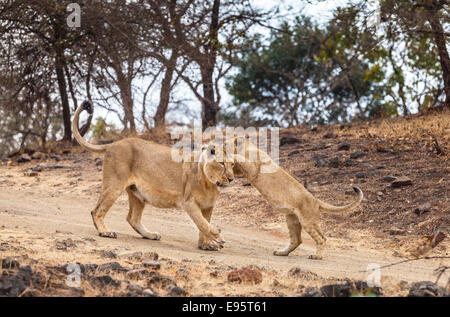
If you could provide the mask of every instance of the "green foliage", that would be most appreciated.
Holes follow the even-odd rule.
[[[93,137],[97,140],[103,139],[112,140],[116,139],[120,134],[120,131],[116,128],[114,124],[107,124],[103,118],[98,118],[95,124],[91,126],[90,130],[92,133]]]

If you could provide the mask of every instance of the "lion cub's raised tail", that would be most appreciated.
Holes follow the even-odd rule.
[[[82,111],[86,110],[91,116],[93,113],[93,106],[91,102],[89,101],[84,101],[78,108],[75,113],[74,117],[72,121],[72,128],[75,138],[80,145],[85,148],[93,152],[104,153],[108,145],[95,145],[90,143],[85,140],[84,140],[79,131],[78,125],[79,117]]]
[[[324,211],[328,212],[332,212],[335,213],[347,211],[352,209],[359,205],[363,199],[363,193],[359,187],[353,187],[354,191],[358,194],[358,199],[355,201],[349,204],[342,206],[335,206],[322,201],[318,199],[317,200],[319,203],[319,208]]]

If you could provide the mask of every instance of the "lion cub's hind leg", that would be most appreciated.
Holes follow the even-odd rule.
[[[145,204],[144,200],[140,197],[144,197],[141,194],[135,195],[136,191],[138,194],[136,187],[130,186],[132,187],[127,188],[127,191],[129,199],[129,212],[127,218],[127,220],[131,227],[145,239],[154,240],[161,240],[161,235],[156,232],[150,232],[141,222],[143,210],[144,210]]]
[[[289,230],[290,240],[289,244],[283,249],[274,251],[274,255],[279,256],[287,256],[299,246],[302,242],[301,235],[302,227],[296,214],[289,214],[285,216],[286,218],[286,222]]]
[[[312,237],[316,244],[317,250],[315,255],[311,255],[310,254],[309,259],[317,260],[321,260],[323,257],[323,252],[325,245],[326,241],[326,237],[323,234],[318,223],[316,222],[312,222],[314,223],[305,224],[304,227],[306,232]]]

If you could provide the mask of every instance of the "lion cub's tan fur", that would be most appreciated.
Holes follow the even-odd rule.
[[[320,227],[320,210],[332,212],[340,212],[349,210],[359,205],[363,198],[362,192],[359,188],[354,187],[355,192],[359,195],[357,201],[341,207],[337,207],[326,203],[316,198],[309,192],[299,182],[271,160],[268,154],[260,150],[254,145],[247,140],[240,140],[234,139],[235,153],[235,166],[234,170],[235,176],[245,176],[248,180],[267,200],[273,208],[285,215],[290,237],[290,242],[284,249],[275,251],[274,254],[280,256],[286,256],[293,251],[302,243],[301,232],[303,228],[314,240],[317,246],[317,250],[316,254],[309,257],[312,259],[321,259],[326,240]],[[271,172],[261,173],[262,169],[270,167]],[[249,162],[249,157],[257,158],[254,162]],[[251,151],[255,155],[249,155]],[[241,154],[245,153],[245,157]]]
[[[113,204],[123,191],[127,192],[129,200],[129,211],[127,220],[134,230],[145,238],[153,240],[160,240],[160,234],[156,232],[151,232],[141,223],[142,213],[146,203],[161,208],[170,208],[185,209],[200,231],[198,246],[202,249],[209,250],[216,250],[222,247],[224,242],[220,235],[218,230],[210,225],[211,214],[219,193],[217,186],[229,184],[234,178],[232,167],[232,163],[220,163],[216,161],[214,156],[209,153],[211,147],[207,147],[201,152],[200,162],[176,162],[172,159],[170,147],[160,145],[144,140],[136,138],[130,138],[105,145],[94,145],[87,142],[80,135],[78,129],[78,121],[80,113],[85,109],[92,113],[92,105],[84,103],[81,107],[77,109],[73,121],[73,129],[75,137],[81,145],[91,151],[104,153],[103,174],[103,189],[97,204],[91,213],[94,224],[100,236],[105,237],[116,238],[118,234],[108,231],[104,223],[105,216]]]

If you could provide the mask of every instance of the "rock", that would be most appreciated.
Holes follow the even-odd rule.
[[[31,159],[37,160],[41,160],[45,159],[46,155],[44,153],[40,152],[35,152],[31,157],[33,158]]]
[[[383,182],[392,182],[396,180],[397,178],[398,177],[390,176],[391,175],[387,176],[381,179]]]
[[[335,168],[339,168],[340,164],[339,157],[335,157],[329,160],[329,167]]]
[[[348,282],[345,284],[340,284],[326,285],[320,288],[320,290],[324,296],[329,297],[348,297],[355,294],[363,295],[367,295],[367,292],[378,296],[382,295],[381,288],[377,287],[369,287],[366,282],[357,281],[355,282]]]
[[[288,158],[289,157],[296,155],[301,153],[300,152],[299,150],[295,150],[291,152],[288,154]]]
[[[317,274],[310,271],[305,270],[298,267],[294,267],[288,271],[288,276],[291,277],[300,278],[303,280],[312,280],[317,278],[318,276]]]
[[[91,283],[100,288],[106,287],[107,286],[111,286],[116,288],[121,286],[121,281],[113,279],[111,276],[107,275],[102,275],[104,276],[99,276],[91,277],[90,279]]]
[[[398,188],[406,186],[408,186],[412,185],[412,180],[409,178],[405,176],[401,176],[403,177],[399,177],[392,182],[391,185],[394,188]]]
[[[328,139],[335,138],[336,136],[334,133],[330,132],[328,133],[327,133],[324,135],[323,136],[324,139]]]
[[[143,264],[144,267],[153,269],[154,270],[159,270],[161,267],[160,263],[159,263],[155,261],[144,261]]]
[[[236,282],[240,283],[259,284],[262,282],[262,274],[260,270],[255,268],[249,267],[245,267],[243,268],[238,270],[234,270],[229,273],[227,278],[228,282],[232,283]]]
[[[408,297],[439,297],[446,296],[446,292],[444,288],[440,287],[434,283],[429,281],[424,281],[420,282],[417,282],[412,285],[409,292]]]
[[[321,159],[317,160],[315,163],[315,167],[327,167],[329,164],[329,162],[325,160]]]
[[[320,291],[320,290],[315,287],[307,287],[305,291],[301,296],[302,297],[321,297],[322,295]]]
[[[421,215],[425,213],[430,211],[431,209],[432,208],[430,203],[424,203],[417,207],[414,211],[417,215]]]
[[[396,228],[398,227],[393,227],[389,230],[389,234],[392,235],[400,235],[405,234],[406,231],[404,229]]]
[[[311,158],[311,159],[316,161],[319,160],[326,159],[328,156],[324,154],[314,154]]]
[[[147,252],[143,254],[143,258],[147,260],[150,260],[157,261],[159,257],[158,253],[154,252]]]
[[[166,286],[171,284],[175,284],[175,283],[171,278],[158,274],[154,274],[152,277],[147,280],[147,282],[149,286],[154,285],[156,285],[160,287],[166,287]]]
[[[52,169],[62,169],[66,168],[69,169],[74,168],[70,165],[52,164],[40,164],[33,167],[30,169],[33,171],[40,172],[44,170],[45,169],[51,170]]]
[[[303,139],[298,138],[290,136],[285,136],[280,139],[280,146],[292,144],[300,143],[304,141]]]
[[[349,150],[351,146],[350,144],[346,142],[343,142],[339,144],[337,150],[340,151],[347,151]]]
[[[96,164],[96,166],[102,166],[103,162],[104,161],[100,158],[95,158],[95,160],[94,160]]]
[[[365,152],[357,151],[350,154],[350,159],[358,159],[363,157],[367,155],[366,154]]]
[[[144,297],[156,297],[158,296],[157,293],[155,293],[151,288],[147,288],[142,291]]]
[[[105,258],[116,259],[118,257],[116,253],[113,251],[102,251],[101,254],[101,256]]]
[[[23,154],[16,160],[18,164],[19,163],[24,163],[29,162],[31,161],[31,157],[27,154],[25,154],[27,153]]]
[[[39,176],[38,172],[34,172],[34,171],[32,172],[26,172],[25,171],[24,176],[30,177],[34,177]]]
[[[344,163],[345,166],[348,167],[355,166],[356,164],[353,160],[349,159],[346,159]]]
[[[1,268],[4,269],[18,269],[20,266],[20,264],[17,259],[11,258],[12,257],[7,257],[1,260]]]
[[[356,178],[361,179],[367,178],[367,174],[363,172],[359,172],[355,174]]]
[[[127,277],[130,279],[138,279],[136,280],[145,279],[155,275],[157,273],[154,271],[150,271],[146,269],[136,269],[127,272]]]
[[[108,262],[110,263],[106,263],[99,266],[98,269],[100,271],[108,274],[114,271],[117,272],[127,272],[128,270],[120,265],[118,262]]]
[[[61,159],[60,155],[58,154],[52,154],[51,153],[50,158],[55,160],[57,161],[60,161]]]
[[[68,238],[68,239],[56,241],[56,249],[59,250],[68,251],[66,250],[72,249],[77,247],[76,243],[70,238]]]
[[[184,296],[187,294],[185,290],[181,288],[176,285],[172,284],[171,284],[167,286],[166,289],[168,292],[168,296],[176,297],[180,296]]]
[[[143,253],[141,252],[135,252],[133,253],[127,254],[120,256],[129,260],[140,261],[144,260],[143,259]]]

